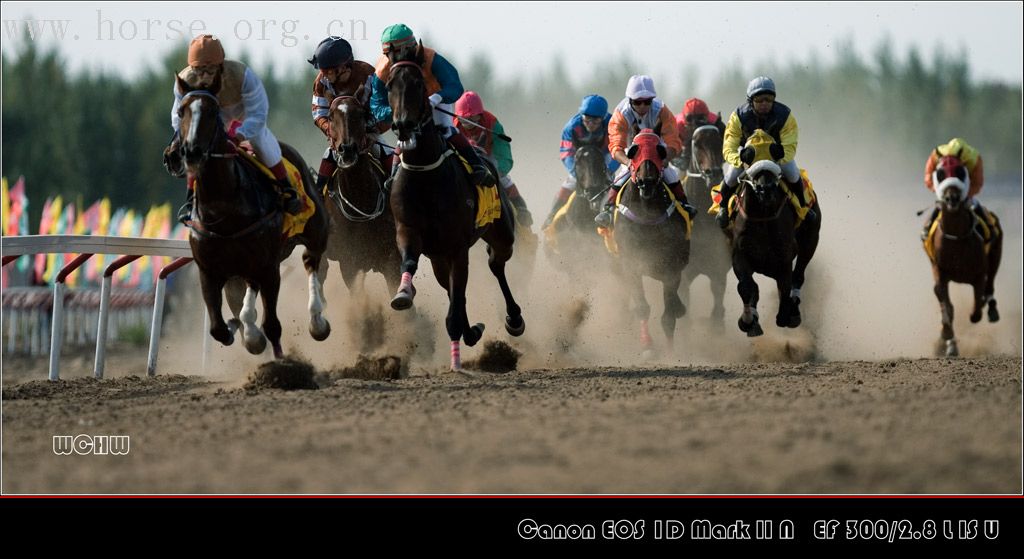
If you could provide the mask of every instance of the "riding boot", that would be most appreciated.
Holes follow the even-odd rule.
[[[184,223],[191,219],[195,196],[195,192],[194,188],[195,178],[193,174],[189,173],[187,176],[187,196],[186,201],[179,210],[177,218],[179,222]]]
[[[509,201],[516,209],[516,217],[519,224],[530,229],[533,223],[533,218],[531,213],[528,209],[525,201],[519,192],[515,184],[513,184],[506,189],[506,191]]]
[[[495,178],[491,176],[490,172],[467,139],[461,133],[453,133],[448,140],[456,150],[470,165],[472,169],[472,179],[475,184],[486,187],[491,187],[496,185]]]
[[[729,199],[733,196],[733,188],[722,182],[720,189],[721,200],[719,210],[716,216],[716,222],[722,230],[727,228],[730,220],[728,212]]]
[[[303,202],[300,198],[298,192],[290,185],[283,159],[270,168],[275,177],[277,185],[280,191],[285,211],[291,215],[295,215],[301,212],[303,208]]]
[[[939,213],[939,207],[936,205],[932,210],[928,218],[925,223],[924,227],[921,233],[921,240],[926,241],[927,239],[933,224]]]
[[[568,200],[572,192],[572,191],[561,187],[558,194],[555,199],[552,207],[548,215],[543,224],[542,229],[546,229],[552,222],[557,213]]]
[[[613,222],[612,217],[615,210],[616,202],[618,194],[618,189],[614,184],[609,190],[609,194],[603,209],[594,219],[595,223],[600,227],[610,228]]]
[[[315,189],[316,192],[323,193],[325,188],[329,182],[336,170],[337,166],[333,159],[325,156],[321,161],[316,182]]]
[[[693,206],[689,204],[684,190],[681,184],[681,181],[677,181],[667,185],[675,197],[682,205],[684,209],[689,215],[691,219],[696,215],[697,211]]]

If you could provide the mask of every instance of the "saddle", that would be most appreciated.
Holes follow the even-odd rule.
[[[808,198],[808,203],[806,207],[802,206],[796,194],[791,191],[785,181],[780,179],[777,184],[784,192],[795,212],[797,217],[795,225],[797,229],[802,224],[808,212],[816,203],[816,193],[805,169],[801,169],[800,172],[804,185],[805,192]],[[711,194],[712,204],[707,213],[711,215],[716,215],[722,205],[721,184],[711,187]],[[738,199],[735,192],[727,202],[728,217],[731,221],[738,210]]]

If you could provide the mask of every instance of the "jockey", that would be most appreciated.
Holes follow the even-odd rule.
[[[498,182],[505,190],[509,200],[516,208],[519,224],[529,228],[534,222],[526,204],[509,173],[514,164],[510,143],[496,135],[505,133],[503,126],[491,112],[485,110],[482,100],[476,92],[466,91],[455,104],[455,112],[458,116],[454,120],[455,127],[473,145],[482,149],[493,162],[498,172]]]
[[[411,29],[402,23],[388,26],[381,35],[382,54],[376,65],[376,71],[372,81],[372,93],[370,101],[370,110],[377,123],[392,123],[392,114],[386,85],[392,65],[387,53],[422,48],[423,56],[422,70],[431,107],[452,112],[452,105],[463,94],[464,90],[457,71],[451,63],[432,49],[424,47],[418,43]],[[466,138],[454,128],[451,116],[436,110],[433,113],[433,121],[439,128],[442,135],[472,167],[472,181],[483,186],[493,186],[495,181]]]
[[[722,203],[716,220],[724,229],[728,224],[727,202],[734,192],[744,167],[739,153],[747,140],[756,130],[763,129],[784,149],[784,155],[778,162],[782,170],[783,178],[791,190],[806,208],[807,202],[799,167],[795,161],[798,138],[798,126],[788,106],[775,102],[776,90],[773,79],[763,76],[758,76],[749,82],[746,93],[747,101],[732,113],[727,124],[723,142],[723,155],[726,161],[725,175],[721,189]],[[813,219],[815,214],[810,208],[806,218]]]
[[[560,157],[569,174],[560,189],[545,223],[545,227],[550,224],[558,210],[565,204],[576,187],[575,164],[575,155],[578,148],[587,145],[599,147],[605,153],[605,165],[610,178],[621,164],[608,153],[608,125],[611,119],[606,98],[598,95],[587,95],[582,101],[578,112],[563,127],[560,149]]]
[[[329,111],[331,104],[337,97],[355,95],[360,86],[364,86],[364,93],[360,101],[365,104],[368,99],[375,68],[367,62],[354,60],[351,45],[344,39],[333,35],[320,42],[313,56],[308,62],[319,71],[313,83],[312,106],[311,110],[314,123],[330,141],[330,124]],[[368,140],[372,142],[371,151],[380,160],[386,176],[390,175],[391,153],[386,149],[382,149],[378,142],[381,131],[376,123],[371,121],[367,123]],[[337,165],[329,145],[320,164],[316,186],[317,191],[321,192],[335,171]]]
[[[178,76],[192,87],[205,89],[217,85],[217,90],[210,93],[215,94],[220,104],[220,113],[230,137],[238,144],[248,139],[259,159],[270,168],[284,197],[285,210],[292,215],[302,210],[302,203],[295,189],[290,185],[278,141],[266,125],[269,108],[268,98],[263,85],[252,69],[238,61],[226,60],[223,48],[219,40],[212,35],[200,35],[190,42],[188,54],[188,66],[179,72]],[[171,143],[165,150],[165,165],[172,174],[178,176],[182,174],[178,109],[184,95],[175,84],[171,118],[171,123],[175,133]],[[179,221],[187,220],[192,212],[195,176],[187,174],[187,199],[178,214]],[[241,126],[230,126],[231,121],[241,121]]]
[[[981,154],[961,138],[953,138],[947,143],[936,147],[930,154],[926,164],[924,178],[925,185],[930,191],[935,192],[937,188],[947,181],[958,182],[966,187],[965,200],[978,217],[987,223],[991,222],[987,211],[974,197],[981,192],[984,184],[983,164]],[[940,159],[947,156],[957,157],[967,170],[967,177],[943,176],[944,172],[940,174],[937,170]],[[939,214],[939,208],[935,207],[929,217],[922,232],[922,240],[926,240],[932,224]]]
[[[676,166],[682,170],[688,169],[690,164],[693,132],[698,128],[705,125],[714,125],[724,137],[725,126],[720,114],[712,113],[705,102],[698,98],[691,98],[686,101],[682,110],[675,118],[682,146],[682,150],[679,156],[681,166]]]
[[[661,143],[667,147],[667,161],[675,158],[681,151],[681,144],[672,112],[656,94],[652,78],[646,75],[634,75],[629,79],[624,98],[616,107],[610,120],[608,129],[609,141],[609,150],[613,158],[623,165],[619,170],[615,181],[609,191],[609,195],[604,208],[595,218],[595,222],[602,227],[610,227],[618,191],[630,177],[630,161],[626,154],[626,149],[632,142],[633,138],[640,130],[660,128]],[[697,212],[688,204],[677,171],[666,164],[663,169],[663,178],[675,197],[692,216]]]

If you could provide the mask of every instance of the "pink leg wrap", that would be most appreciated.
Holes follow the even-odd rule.
[[[457,339],[456,341],[451,341],[451,370],[461,370],[460,343]]]
[[[647,320],[641,320],[640,327],[640,339],[641,343],[644,348],[648,348],[652,345],[652,341],[651,337],[649,333],[648,322]]]
[[[415,289],[413,285],[413,278],[412,273],[406,272],[402,274],[400,286],[398,291],[403,291],[408,293],[411,295],[415,295]]]

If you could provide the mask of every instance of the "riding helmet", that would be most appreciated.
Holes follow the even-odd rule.
[[[312,58],[307,61],[317,69],[326,69],[338,67],[353,60],[353,53],[352,48],[348,41],[338,36],[330,36],[319,43]]]
[[[595,117],[606,117],[608,110],[608,103],[606,99],[599,95],[592,94],[583,98],[579,111],[583,115]]]
[[[776,95],[776,90],[775,85],[772,79],[766,76],[758,76],[749,82],[746,93],[748,100],[761,93],[771,93],[772,95]]]

